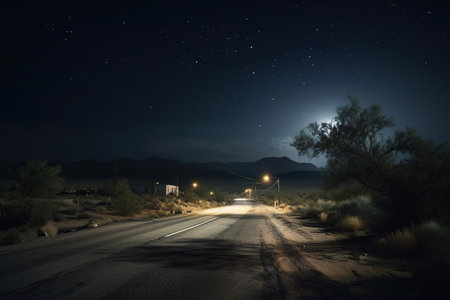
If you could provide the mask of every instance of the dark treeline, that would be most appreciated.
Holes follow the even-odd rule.
[[[355,193],[362,193],[370,195],[376,207],[383,212],[378,223],[381,230],[394,227],[406,226],[432,220],[446,224],[450,224],[450,150],[447,144],[437,145],[432,141],[418,136],[412,128],[393,132],[394,121],[382,114],[380,105],[373,105],[367,108],[362,108],[357,99],[350,98],[350,104],[337,108],[337,114],[330,123],[312,123],[306,128],[301,131],[292,144],[298,151],[299,155],[306,155],[313,157],[324,154],[328,160],[326,171],[326,185],[330,188],[346,186],[352,186]],[[355,185],[359,185],[359,189],[354,189]]]

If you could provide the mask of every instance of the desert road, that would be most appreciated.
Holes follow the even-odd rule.
[[[281,220],[276,218],[275,209],[256,203],[249,199],[236,199],[232,205],[207,210],[195,215],[187,215],[142,221],[119,223],[61,235],[54,237],[0,248],[0,299],[293,299],[348,298],[346,287],[338,286],[306,260],[298,248],[289,243],[284,234],[290,229]],[[296,239],[312,240],[312,235],[297,229],[291,234],[301,234]]]
[[[276,277],[271,274],[269,257],[264,252],[264,242],[261,235],[266,223],[264,215],[254,213],[259,206],[248,199],[236,199],[233,205],[207,210],[198,215],[156,219],[151,221],[117,224],[61,235],[55,238],[7,247],[0,250],[0,272],[1,276],[0,297],[4,299],[24,298],[33,299],[81,299],[116,298],[151,299],[162,298],[171,299],[198,298],[203,299],[226,298],[281,298],[283,293]]]

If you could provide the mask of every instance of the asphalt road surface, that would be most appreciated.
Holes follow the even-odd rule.
[[[273,230],[269,220],[270,212],[267,207],[255,203],[249,199],[236,199],[233,205],[207,210],[200,214],[189,216],[172,217],[145,221],[121,223],[65,234],[52,238],[0,248],[0,299],[210,299],[279,299],[289,297],[289,293],[273,265],[272,247],[265,237]]]

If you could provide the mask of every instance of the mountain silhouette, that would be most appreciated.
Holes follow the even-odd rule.
[[[70,162],[64,161],[50,162],[51,165],[58,164],[62,166],[62,173],[68,182],[75,180],[103,179],[119,177],[123,177],[141,182],[175,184],[186,187],[194,181],[199,181],[205,186],[219,186],[224,189],[235,190],[235,187],[250,186],[262,184],[261,177],[266,174],[270,175],[273,179],[279,177],[284,188],[290,187],[294,188],[303,187],[321,187],[323,183],[322,174],[316,166],[310,163],[302,163],[296,162],[286,157],[269,157],[251,162],[228,162],[188,163],[170,159],[152,157],[147,159],[137,160],[123,158],[108,161],[86,160]],[[0,177],[6,179],[15,178],[14,171],[18,166],[0,171]]]
[[[276,176],[285,173],[311,171],[318,171],[317,167],[310,163],[298,163],[286,157],[277,158],[273,157],[264,158],[253,162],[233,162],[223,163],[219,162],[201,163],[186,163],[174,160],[153,157],[142,160],[136,160],[125,158],[109,161],[86,160],[73,162],[56,162],[62,166],[64,176],[68,178],[95,178],[116,177],[116,176],[133,178],[148,177],[171,175],[175,174],[210,175],[228,174],[231,176],[242,176],[254,178],[259,178],[264,174],[270,174]]]

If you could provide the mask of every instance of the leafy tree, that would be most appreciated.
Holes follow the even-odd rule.
[[[106,186],[106,193],[113,197],[117,197],[122,195],[131,194],[132,192],[127,179],[125,178],[116,178],[118,179],[114,179],[114,181]]]
[[[17,173],[20,189],[26,196],[37,197],[53,195],[63,189],[64,179],[61,174],[62,169],[60,165],[53,166],[49,166],[47,161],[37,160],[29,160],[27,164],[17,169]]]
[[[400,224],[417,221],[424,216],[420,208],[429,206],[431,194],[439,193],[441,201],[448,203],[444,198],[448,195],[448,183],[449,150],[444,146],[436,147],[432,142],[423,140],[410,127],[403,131],[396,131],[389,136],[389,129],[395,126],[393,120],[383,115],[379,105],[373,105],[362,109],[357,99],[349,97],[350,104],[337,108],[336,115],[329,123],[311,123],[296,136],[292,144],[298,151],[299,155],[306,155],[310,157],[325,155],[328,160],[326,169],[327,173],[327,186],[333,187],[352,182],[358,182],[366,192],[371,193],[376,204],[385,211],[390,221]],[[432,208],[431,215],[444,205],[442,203]],[[445,214],[447,219],[448,210]]]
[[[106,187],[107,193],[113,197],[112,202],[114,208],[122,215],[132,215],[137,213],[141,211],[144,206],[144,202],[142,198],[137,195],[133,193],[126,178],[118,178],[110,185]]]

